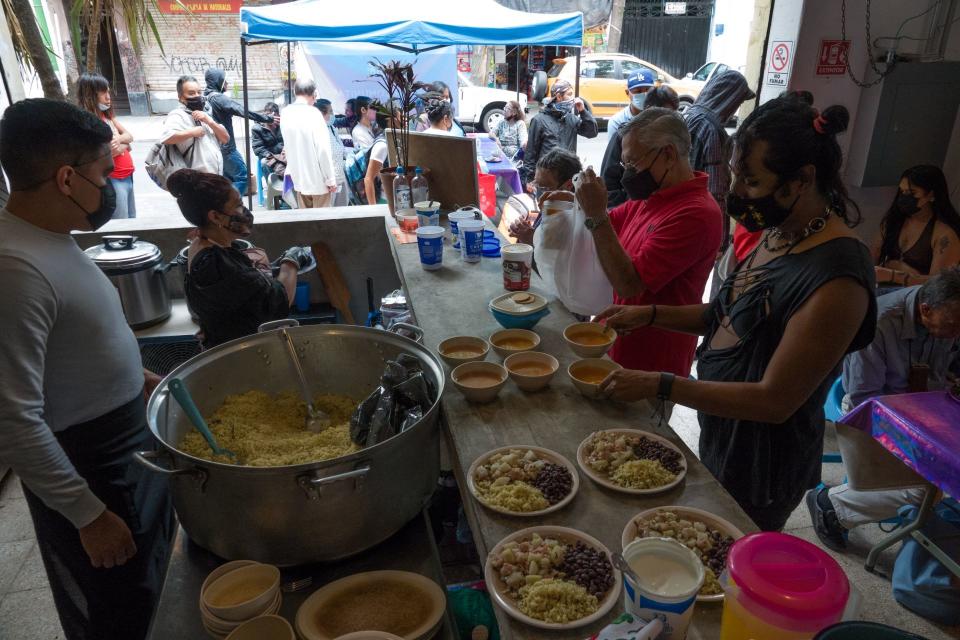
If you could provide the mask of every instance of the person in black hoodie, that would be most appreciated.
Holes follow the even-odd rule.
[[[273,102],[268,102],[263,109],[263,114],[272,118],[270,122],[262,124],[258,123],[254,126],[251,133],[253,153],[257,156],[263,166],[265,174],[275,173],[282,176],[286,166],[286,158],[284,152],[284,143],[278,122],[279,116],[279,106]]]
[[[581,135],[587,138],[595,138],[598,134],[598,125],[596,120],[590,111],[586,109],[582,99],[574,97],[574,90],[570,83],[564,80],[558,80],[552,87],[552,100],[530,122],[522,172],[524,180],[528,183],[527,190],[533,192],[529,183],[533,180],[539,158],[557,146],[575,153],[577,148],[577,136]]]
[[[226,129],[229,135],[229,140],[221,145],[224,163],[223,174],[234,186],[241,195],[246,193],[248,181],[248,169],[236,145],[232,120],[234,116],[247,118],[259,123],[278,122],[280,116],[270,116],[244,109],[238,102],[225,95],[227,84],[224,71],[220,69],[207,69],[204,76],[206,84],[204,94],[212,119]]]

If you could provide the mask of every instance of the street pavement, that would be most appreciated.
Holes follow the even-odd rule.
[[[174,198],[167,192],[161,189],[150,179],[144,168],[144,161],[151,148],[159,139],[162,132],[164,116],[144,117],[119,116],[119,122],[131,132],[134,138],[131,148],[135,169],[134,176],[134,184],[137,212],[138,217],[160,218],[170,216],[179,218],[181,214]],[[595,139],[578,138],[578,148],[577,153],[585,165],[593,165],[598,172],[608,140],[606,132],[601,131]],[[234,130],[242,135],[243,129],[243,120],[235,119]],[[263,210],[254,197],[254,211]],[[238,148],[243,149],[242,139],[238,138]]]

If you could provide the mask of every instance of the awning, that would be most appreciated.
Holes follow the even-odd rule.
[[[371,0],[357,5],[327,0],[298,0],[287,4],[240,8],[240,18],[243,37],[248,40],[349,42],[369,42],[415,51],[439,46],[460,45],[498,45],[522,43],[532,45],[582,47],[583,18],[581,13],[548,14],[528,13],[507,8],[492,0],[473,0],[461,3],[454,0],[420,0],[414,3],[391,0]]]

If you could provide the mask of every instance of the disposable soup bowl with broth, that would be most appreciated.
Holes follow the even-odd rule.
[[[614,343],[616,339],[616,332],[599,323],[579,322],[568,326],[564,331],[564,339],[575,353],[582,358],[598,358],[604,356]]]
[[[513,381],[522,391],[533,392],[546,388],[550,383],[559,367],[559,362],[551,355],[544,353],[529,351],[514,354],[505,359],[504,365]]]
[[[516,353],[535,350],[540,344],[541,340],[538,334],[532,331],[524,329],[503,329],[492,334],[490,338],[490,342],[495,352],[502,358],[506,358]]]
[[[455,336],[441,342],[438,347],[438,352],[441,358],[445,363],[454,368],[464,363],[484,360],[488,355],[490,347],[488,341],[472,336]]]
[[[568,368],[568,373],[574,386],[586,397],[590,399],[598,399],[600,395],[599,386],[611,372],[622,368],[619,364],[604,358],[586,358],[572,363]]]
[[[460,365],[451,372],[451,379],[454,385],[468,401],[478,403],[485,403],[494,401],[506,382],[508,377],[507,370],[501,365],[489,362],[472,362]]]

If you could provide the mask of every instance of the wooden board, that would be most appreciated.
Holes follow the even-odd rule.
[[[430,198],[440,202],[442,211],[451,211],[466,205],[479,206],[479,192],[477,176],[475,143],[473,139],[456,136],[448,136],[411,132],[409,161],[412,166],[421,166],[430,170],[429,176]],[[389,128],[386,132],[388,145],[390,166],[397,166],[397,160],[393,140],[394,130]]]

